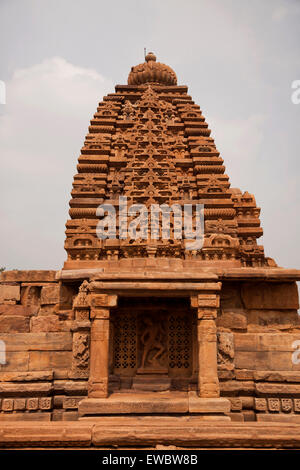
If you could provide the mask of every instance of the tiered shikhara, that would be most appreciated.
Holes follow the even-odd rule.
[[[116,85],[116,92],[105,97],[98,107],[90,126],[77,166],[78,174],[74,176],[70,213],[71,219],[67,223],[65,248],[69,256],[64,268],[85,267],[98,267],[101,260],[119,260],[125,258],[169,257],[202,261],[204,266],[213,263],[234,266],[275,266],[274,261],[265,257],[263,247],[257,244],[257,240],[262,234],[259,217],[260,210],[256,205],[254,195],[231,188],[223,163],[199,106],[195,104],[187,93],[187,86],[178,86],[175,73],[168,67],[158,63],[154,54],[148,53],[145,63],[131,69],[127,85]],[[187,251],[183,240],[132,240],[128,239],[100,240],[96,234],[97,219],[96,212],[98,205],[109,203],[117,207],[119,196],[127,196],[128,204],[141,203],[148,207],[152,204],[204,204],[205,238],[202,250]]]

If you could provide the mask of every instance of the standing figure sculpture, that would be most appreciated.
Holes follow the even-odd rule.
[[[145,368],[147,363],[155,367],[161,367],[161,364],[159,362],[159,358],[161,358],[166,349],[166,345],[164,343],[165,332],[160,322],[156,322],[152,319],[146,316],[143,320],[146,326],[142,334],[140,339],[143,346],[143,352],[141,362],[141,369]],[[157,350],[151,359],[149,356],[153,350]]]

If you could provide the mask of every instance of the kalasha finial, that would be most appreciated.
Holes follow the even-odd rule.
[[[175,72],[168,66],[162,63],[156,62],[156,55],[152,52],[148,52],[145,56],[145,62],[132,67],[128,77],[128,85],[137,85],[152,84],[168,86],[172,86],[177,85],[177,78]]]
[[[156,57],[154,53],[150,52],[145,56],[146,63],[147,62],[152,61],[156,62]]]

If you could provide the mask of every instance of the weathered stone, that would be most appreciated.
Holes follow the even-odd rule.
[[[33,307],[27,307],[23,305],[17,305],[19,304],[14,305],[4,304],[0,306],[0,315],[7,316],[11,316],[9,315],[16,316],[27,316],[29,317],[33,315],[36,315],[37,311],[37,308]]]
[[[50,286],[46,286],[42,287],[41,294],[41,305],[48,304],[57,304],[59,301],[59,285],[48,285]]]
[[[254,378],[254,372],[253,370],[245,369],[235,369],[235,376],[237,380],[244,380],[248,381],[249,380],[253,380]]]
[[[21,304],[28,308],[32,309],[33,310],[37,313],[39,309],[40,305],[40,300],[41,288],[37,286],[26,286],[21,288]]]
[[[222,286],[221,295],[221,309],[231,310],[234,309],[242,309],[243,307],[240,291],[241,287],[239,282],[223,282]]]
[[[66,421],[77,421],[79,417],[79,415],[77,411],[65,411],[62,416],[62,420],[65,422]]]
[[[82,395],[81,397],[65,397],[63,401],[63,408],[66,409],[78,409],[78,406],[79,402],[83,399]]]
[[[13,399],[5,398],[2,401],[2,411],[12,411],[14,406],[14,401]]]
[[[218,369],[221,370],[234,370],[234,365],[233,361],[234,357],[234,349],[233,334],[225,332],[218,332],[217,335],[217,343],[218,351],[217,355]]]
[[[258,414],[257,417],[257,421],[260,423],[280,423],[281,425],[284,423],[291,423],[300,424],[300,415],[290,415],[292,414],[286,415],[281,413],[279,414],[267,413],[269,414]]]
[[[196,392],[189,392],[188,402],[189,404],[189,412],[192,413],[208,414],[211,413],[215,414],[218,413],[226,413],[230,411],[230,401],[225,398],[201,398],[197,396]]]
[[[243,415],[245,423],[246,422],[252,422],[256,420],[256,413],[252,410],[243,410]]]
[[[41,332],[59,332],[61,329],[61,323],[57,315],[48,315],[46,316],[41,316],[35,317],[31,319],[31,331],[36,333]]]
[[[30,320],[29,318],[24,316],[10,315],[1,315],[0,318],[0,335],[3,333],[20,333],[29,332],[29,325]]]
[[[235,358],[234,360],[236,368],[246,369],[250,369],[250,370],[254,368],[258,370],[262,369],[264,370],[270,368],[271,360],[271,353],[267,351],[235,351]]]
[[[296,413],[300,413],[300,399],[295,399],[293,400],[294,404],[294,412]]]
[[[85,394],[88,386],[87,381],[83,381],[75,380],[77,381],[65,380],[54,380],[53,384],[54,388],[55,391],[59,393],[64,393],[72,395],[75,394]]]
[[[255,389],[257,393],[267,395],[285,395],[300,396],[300,384],[293,384],[263,383],[259,382],[255,384]]]
[[[53,378],[53,371],[39,371],[37,372],[32,371],[28,372],[0,372],[0,382],[23,382],[44,381],[51,381]]]
[[[266,399],[262,398],[254,398],[255,408],[255,410],[260,411],[267,411],[267,403]]]
[[[4,282],[55,282],[56,271],[52,271],[46,270],[43,271],[39,270],[31,270],[27,271],[17,270],[10,271],[5,271],[1,273],[1,281]]]
[[[241,293],[244,304],[247,309],[299,309],[299,302],[298,291],[296,283],[284,283],[250,282],[248,283],[243,283]]]
[[[36,397],[32,398],[28,398],[26,402],[26,408],[30,411],[36,411],[38,409],[39,405],[39,399]]]
[[[295,328],[299,328],[299,317],[296,310],[248,310],[247,314],[248,322],[248,332],[270,332],[276,330],[282,331],[291,329]]]
[[[0,383],[0,394],[3,394],[4,396],[27,395],[36,394],[45,395],[49,394],[52,390],[52,384],[50,383],[37,382],[33,383]]]
[[[258,349],[258,335],[256,334],[250,333],[252,334],[246,333],[235,333],[234,336],[234,347],[235,351],[257,351]]]
[[[226,370],[222,369],[220,370],[218,366],[218,376],[219,380],[231,380],[235,378],[235,373],[233,369],[234,365],[232,363],[232,370]]]
[[[293,403],[291,399],[287,398],[282,398],[281,401],[281,408],[282,412],[288,413],[292,411],[293,409]]]
[[[14,401],[14,410],[17,411],[22,411],[26,409],[26,400],[23,398],[16,398]]]
[[[22,371],[27,371],[29,366],[29,353],[25,351],[24,352],[20,351],[14,352],[16,351],[6,351],[6,363],[2,365],[1,366],[1,372],[6,372],[15,371],[13,372]]]
[[[59,350],[63,351],[67,350],[72,351],[72,337],[71,333],[67,332],[61,332],[55,333],[42,332],[40,333],[29,333],[7,334],[0,334],[0,340],[4,341],[6,345],[6,351],[52,351]]]
[[[221,314],[217,319],[217,326],[231,329],[236,330],[247,329],[247,318],[245,312],[241,309],[222,309]]]
[[[235,394],[243,392],[245,393],[249,393],[254,391],[254,383],[251,381],[236,381],[232,381],[220,382],[220,388],[223,393],[235,393]]]
[[[93,398],[83,399],[79,404],[79,415],[110,414],[139,414],[160,413],[164,414],[171,413],[187,413],[189,409],[189,403],[188,396],[176,396],[176,392],[171,393],[165,392],[155,392],[155,401],[152,393],[147,396],[147,394],[134,394],[116,393],[111,395],[107,398]]]
[[[263,371],[259,370],[261,371],[253,371],[253,374],[255,381],[279,382],[300,382],[300,371]]]
[[[267,399],[268,407],[269,411],[272,412],[279,412],[280,410],[280,400],[277,398],[269,398]]]
[[[242,409],[246,410],[247,409],[253,410],[255,404],[254,403],[254,397],[250,396],[242,396],[240,398],[242,402]]]
[[[7,285],[1,284],[0,287],[0,303],[2,303],[6,301],[14,301],[16,302],[20,300],[20,286],[18,285]]]
[[[29,370],[33,371],[37,370],[47,370],[53,368],[60,369],[58,368],[64,369],[71,366],[72,354],[70,351],[30,351],[29,356]]]
[[[18,412],[16,413],[10,413],[0,414],[0,418],[1,426],[2,428],[2,423],[3,421],[14,422],[22,422],[22,427],[27,421],[42,422],[50,422],[51,420],[51,413],[33,412],[35,413],[22,412]]]
[[[231,411],[238,411],[242,410],[242,400],[239,398],[229,398],[231,406]]]
[[[39,399],[39,408],[42,410],[50,410],[52,407],[52,397],[42,397],[40,398]]]
[[[41,305],[40,310],[39,308],[38,315],[41,316],[47,316],[55,314],[59,313],[58,312],[58,304],[51,304],[49,305]]]

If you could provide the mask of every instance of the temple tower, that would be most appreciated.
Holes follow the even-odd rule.
[[[77,172],[74,178],[69,220],[66,225],[66,241],[65,246],[68,257],[63,269],[97,268],[113,261],[121,262],[133,258],[179,259],[196,261],[201,266],[268,266],[272,261],[265,258],[263,247],[257,244],[257,240],[262,234],[259,218],[260,209],[256,207],[254,195],[231,188],[223,163],[200,108],[187,93],[187,87],[177,85],[176,75],[170,67],[157,62],[154,54],[148,53],[144,63],[132,68],[129,74],[127,85],[116,85],[116,92],[105,97],[98,107],[93,119],[78,161]],[[135,204],[145,204],[148,209],[154,204],[176,204],[183,208],[184,204],[204,204],[205,232],[204,246],[197,250],[186,250],[186,241],[171,234],[170,239],[162,239],[159,233],[136,240],[130,239],[130,233],[122,233],[122,222],[114,238],[102,240],[97,237],[96,229],[99,218],[96,213],[99,205],[108,203],[114,205],[118,213],[119,196],[126,197],[129,206]]]

